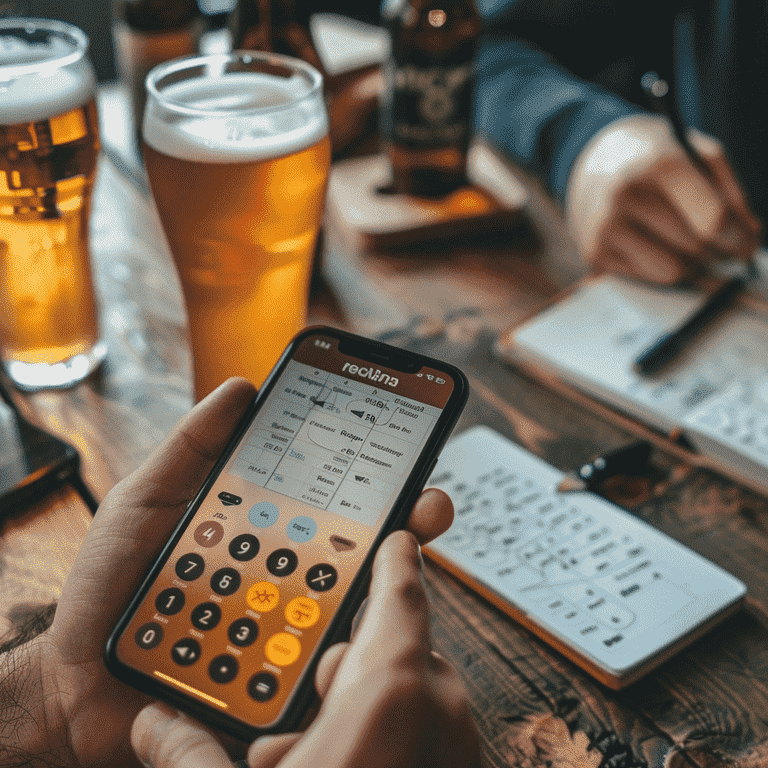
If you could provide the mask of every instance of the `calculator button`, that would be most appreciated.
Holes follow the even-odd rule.
[[[185,601],[184,592],[180,589],[175,587],[163,590],[156,598],[155,602],[155,606],[158,612],[168,616],[176,614],[184,607]]]
[[[306,578],[306,582],[310,589],[320,592],[330,590],[335,584],[337,580],[337,572],[333,567],[327,564],[319,564],[312,567],[307,571]]]
[[[244,617],[233,622],[228,629],[228,637],[232,644],[242,648],[250,645],[258,638],[258,624],[252,619]]]
[[[632,624],[636,618],[633,612],[610,600],[606,600],[604,604],[592,612],[593,614],[607,625],[616,629],[624,629]]]
[[[181,666],[189,666],[196,662],[199,658],[201,651],[200,644],[195,640],[191,638],[183,638],[174,644],[171,651],[171,656],[175,663]]]
[[[150,650],[158,646],[163,641],[163,631],[161,625],[155,622],[151,622],[143,625],[138,629],[134,636],[136,642],[139,647],[146,650]]]
[[[257,537],[246,533],[235,537],[230,543],[228,550],[230,555],[236,560],[243,562],[251,560],[258,554],[260,545]]]
[[[321,611],[319,604],[314,600],[310,598],[300,596],[290,601],[286,607],[285,612],[285,617],[290,624],[300,629],[306,629],[316,624],[320,617]]]
[[[265,646],[265,655],[270,662],[278,666],[287,666],[292,664],[299,658],[301,651],[301,643],[295,635],[286,632],[282,632],[274,635],[268,640]]]
[[[189,553],[180,558],[175,567],[175,571],[178,577],[186,581],[192,581],[198,578],[203,572],[205,568],[205,562],[202,556],[196,553]]]
[[[237,676],[239,669],[239,664],[233,656],[226,654],[215,657],[210,663],[209,668],[209,676],[215,683],[224,684],[231,682]]]
[[[222,613],[220,607],[216,604],[211,602],[207,602],[199,605],[192,610],[190,619],[193,626],[200,630],[209,630],[217,626],[221,619]]]
[[[253,676],[248,684],[248,692],[251,697],[257,701],[261,702],[265,702],[274,697],[278,689],[278,683],[275,676],[267,672],[260,672]]]
[[[269,582],[263,581],[252,585],[249,589],[246,596],[246,601],[250,608],[257,612],[264,613],[274,609],[279,600],[279,591],[276,585]]]
[[[200,546],[208,548],[213,547],[221,541],[224,535],[224,529],[222,525],[215,521],[208,521],[200,524],[196,529],[194,535],[194,539]]]
[[[288,524],[286,528],[286,535],[293,541],[299,543],[305,543],[311,540],[315,535],[317,531],[317,523],[312,518],[305,516],[296,516]]]
[[[275,524],[279,516],[279,510],[277,506],[269,502],[260,502],[251,507],[248,517],[250,522],[255,526],[261,528],[266,528]]]
[[[215,572],[211,579],[211,588],[218,594],[226,596],[234,594],[241,584],[241,577],[239,572],[232,568],[226,567]]]
[[[287,548],[282,548],[271,553],[266,562],[268,571],[275,576],[282,577],[290,575],[296,568],[298,564],[298,558],[295,552]]]

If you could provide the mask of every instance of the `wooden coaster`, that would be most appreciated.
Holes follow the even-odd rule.
[[[369,251],[470,234],[508,230],[519,222],[528,196],[527,191],[510,172],[508,165],[484,144],[475,144],[470,151],[468,169],[471,186],[464,187],[442,199],[422,198],[379,192],[390,183],[390,168],[387,160],[382,154],[341,161],[332,168],[329,183],[327,207],[328,215],[349,235],[358,240],[358,246]]]

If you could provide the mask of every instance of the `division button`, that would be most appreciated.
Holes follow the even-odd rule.
[[[270,662],[278,666],[287,666],[294,663],[298,659],[301,652],[301,646],[300,642],[296,636],[286,632],[273,635],[267,642],[265,646],[265,655]]]
[[[200,524],[196,529],[194,535],[194,539],[196,543],[203,547],[209,548],[214,546],[220,542],[224,535],[224,529],[222,525],[215,521],[207,521]]]
[[[155,622],[151,622],[143,625],[138,629],[135,635],[135,640],[138,646],[143,649],[148,650],[155,648],[160,644],[163,638],[163,631],[161,625]]]
[[[261,672],[253,676],[248,684],[248,692],[251,697],[257,701],[261,702],[265,702],[273,698],[277,691],[278,687],[278,683],[275,676],[267,672]]]
[[[275,608],[279,600],[279,591],[277,587],[270,582],[262,581],[252,585],[247,592],[246,601],[250,608],[256,612],[263,613],[270,611]]]
[[[301,596],[295,598],[288,603],[285,610],[285,616],[287,621],[295,627],[302,629],[308,628],[316,624],[320,616],[321,612],[319,604],[314,600],[310,598]]]
[[[235,658],[228,654],[224,654],[214,658],[210,663],[209,668],[209,676],[215,683],[224,684],[231,682],[236,676],[239,670],[239,664]]]
[[[185,601],[184,592],[178,588],[174,587],[166,589],[159,593],[155,600],[155,606],[158,612],[168,616],[176,614],[184,607]]]
[[[312,567],[307,571],[306,578],[306,582],[310,589],[320,592],[330,590],[335,584],[337,580],[337,572],[333,567],[327,564],[319,564]]]
[[[222,614],[221,609],[216,603],[206,602],[195,607],[191,613],[191,622],[193,626],[200,630],[209,630],[217,626],[221,619]]]
[[[205,562],[202,556],[196,553],[190,553],[182,556],[176,564],[175,571],[178,577],[186,581],[191,581],[197,579],[203,572],[205,568]]]
[[[290,575],[296,568],[298,564],[298,557],[291,549],[285,548],[281,548],[271,553],[266,562],[268,571],[275,576],[280,577],[284,577]]]
[[[241,584],[241,577],[239,572],[233,568],[225,567],[215,572],[211,579],[211,588],[218,594],[227,596],[235,593]]]
[[[249,520],[255,526],[261,528],[266,528],[272,526],[277,520],[279,516],[279,510],[277,506],[269,502],[260,502],[251,507],[249,511]]]
[[[233,645],[244,647],[251,645],[258,638],[258,625],[254,620],[244,617],[233,622],[228,629],[228,636]]]
[[[315,536],[317,529],[317,524],[312,518],[305,516],[296,516],[288,524],[286,530],[287,536],[293,541],[299,543],[305,543],[311,540]]]
[[[196,662],[199,658],[201,651],[199,643],[195,640],[191,638],[183,638],[174,644],[171,650],[171,655],[174,662],[181,666],[189,666]]]
[[[230,543],[229,548],[230,555],[235,559],[242,562],[248,561],[254,558],[258,553],[260,545],[258,539],[251,534],[241,534],[233,539]]]

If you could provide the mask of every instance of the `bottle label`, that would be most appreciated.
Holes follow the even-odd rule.
[[[468,142],[471,104],[471,90],[474,71],[471,62],[455,66],[436,66],[418,67],[411,64],[399,67],[393,64],[387,74],[391,85],[391,125],[392,137],[396,143],[418,147],[430,147],[461,144]]]

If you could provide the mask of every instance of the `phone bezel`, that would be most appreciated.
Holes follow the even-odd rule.
[[[367,591],[371,567],[377,550],[383,540],[393,531],[404,526],[409,512],[432,472],[440,451],[450,435],[463,410],[469,394],[469,384],[465,375],[453,365],[416,353],[330,327],[312,325],[296,335],[287,347],[235,429],[224,450],[151,567],[108,639],[104,657],[108,669],[119,679],[145,693],[161,698],[190,713],[209,725],[242,739],[252,740],[261,735],[291,731],[299,725],[314,697],[314,673],[320,657],[329,646],[349,637],[352,621]],[[368,353],[363,359],[382,364],[395,358],[409,361],[402,371],[414,366],[435,368],[452,378],[454,386],[443,411],[387,516],[358,572],[321,641],[314,650],[281,717],[268,727],[250,726],[123,664],[117,657],[117,643],[128,624],[216,480],[299,345],[309,336],[319,334],[333,337]]]

